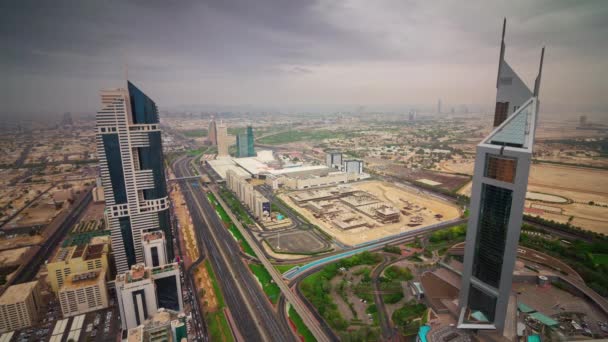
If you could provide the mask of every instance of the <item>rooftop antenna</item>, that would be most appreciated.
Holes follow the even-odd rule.
[[[507,17],[503,18],[503,25],[501,41],[501,46],[499,58],[498,69],[497,79],[496,84],[496,88],[498,88],[500,78],[501,70],[504,58],[505,46],[504,41],[506,30],[506,18]]]
[[[538,98],[542,72],[543,65],[544,59],[545,47],[543,47],[541,51],[541,56],[540,60],[539,71],[535,81],[534,92],[534,96]]]

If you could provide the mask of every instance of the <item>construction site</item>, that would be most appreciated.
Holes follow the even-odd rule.
[[[302,215],[321,228],[327,233],[345,244],[357,244],[388,236],[442,221],[452,219],[459,216],[458,208],[450,204],[407,189],[403,189],[390,184],[377,181],[370,181],[344,185],[292,192],[278,196]]]

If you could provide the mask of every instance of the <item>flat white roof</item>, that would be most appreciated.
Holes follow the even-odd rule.
[[[85,316],[83,313],[82,315],[76,316],[73,320],[70,329],[70,331],[78,330],[82,328],[84,322]]]
[[[53,330],[52,335],[55,336],[53,335],[63,334],[67,326],[68,320],[70,319],[64,319],[57,321],[57,322]]]
[[[1,335],[0,338],[0,342],[10,342],[11,339],[14,334],[14,331],[10,331],[12,332],[7,332]]]
[[[207,162],[213,170],[223,179],[226,179],[226,173],[228,170],[232,170],[236,172],[240,176],[247,176],[245,177],[252,176],[242,168],[236,165],[232,158],[223,158],[221,159],[211,160]]]

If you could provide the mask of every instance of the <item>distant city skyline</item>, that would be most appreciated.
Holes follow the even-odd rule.
[[[551,1],[490,4],[482,1],[450,4],[352,1],[338,4],[328,1],[295,1],[264,3],[210,1],[173,4],[114,1],[76,4],[63,1],[48,3],[21,1],[3,5],[0,35],[5,52],[0,57],[0,71],[3,75],[0,116],[9,116],[15,113],[94,112],[97,106],[96,89],[111,87],[125,79],[124,65],[128,64],[129,76],[145,86],[151,96],[162,101],[163,109],[184,105],[266,106],[278,109],[319,109],[343,106],[375,108],[396,107],[409,104],[435,106],[439,96],[446,107],[458,104],[492,106],[495,65],[499,53],[496,43],[503,17],[507,17],[511,25],[509,58],[527,83],[535,76],[538,49],[545,44],[548,49],[545,66],[548,76],[544,81],[543,110],[608,110],[607,93],[608,48],[604,37],[608,36],[608,8],[603,1],[568,3]],[[25,101],[22,94],[37,94]]]

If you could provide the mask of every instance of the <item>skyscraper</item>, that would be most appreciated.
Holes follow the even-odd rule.
[[[227,157],[229,156],[228,151],[228,140],[227,127],[223,122],[219,122],[221,123],[217,126],[217,141],[218,157]]]
[[[167,241],[168,260],[173,260],[172,236],[170,226],[169,210],[170,203],[167,194],[163,159],[161,135],[158,113],[155,103],[132,83],[128,81],[128,88],[109,89],[101,91],[102,108],[97,114],[97,133],[96,138],[100,169],[106,204],[105,217],[111,232],[112,244],[117,272],[126,272],[130,266],[144,261],[142,243],[142,233],[157,230],[163,230]]]
[[[216,119],[212,117],[210,123],[209,122],[208,135],[208,139],[211,144],[211,145],[216,146],[217,144],[217,128],[215,120]]]
[[[441,114],[442,110],[441,105],[442,107],[441,99],[438,99],[437,108],[437,114]]]
[[[256,156],[254,145],[254,139],[252,126],[247,126],[246,132],[237,135],[236,146],[237,144],[237,157],[251,157]]]
[[[501,55],[499,73],[498,98],[512,104],[518,103],[513,114],[500,120],[499,125],[477,147],[469,218],[461,289],[459,303],[459,328],[472,329],[496,329],[502,333],[504,327],[511,289],[513,271],[516,258],[531,159],[539,105],[538,94],[540,83],[544,50],[541,55],[541,61],[534,92],[526,99],[521,102],[501,88],[504,82],[511,90],[517,76],[504,61],[504,42],[501,48]]]

